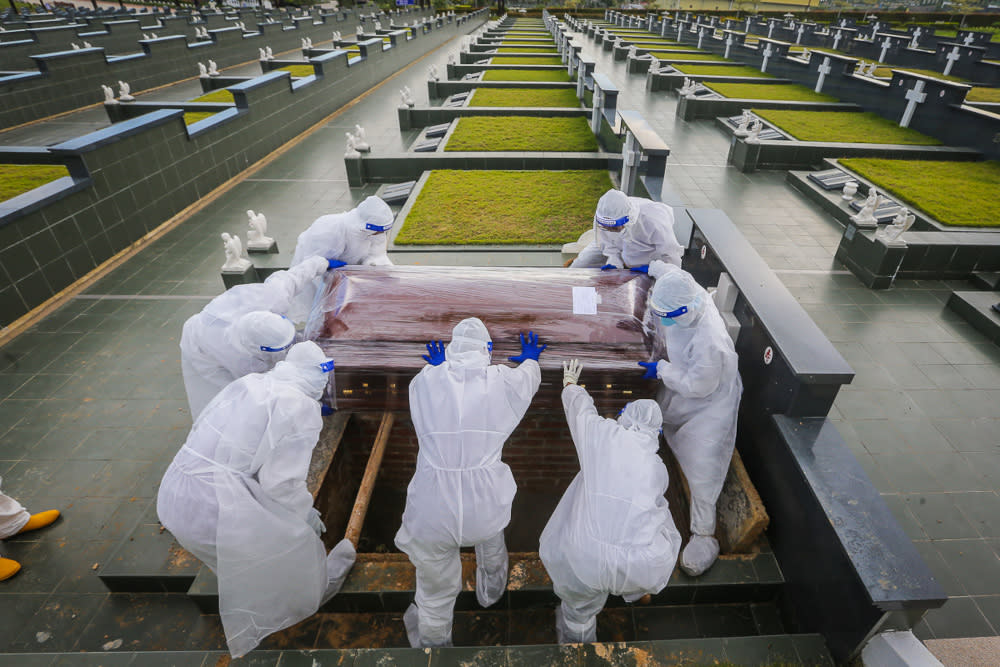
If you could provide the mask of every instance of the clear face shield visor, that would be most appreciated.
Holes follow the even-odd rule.
[[[595,215],[594,220],[604,231],[615,233],[620,233],[629,221],[629,216],[627,215],[617,218],[611,218],[600,215]]]

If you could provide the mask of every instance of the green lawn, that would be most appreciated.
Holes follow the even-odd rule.
[[[892,74],[892,69],[903,70],[953,82],[969,84],[970,82],[966,79],[950,75],[946,76],[942,73],[931,70],[918,69],[905,67],[894,66],[880,66],[875,70],[874,75],[880,77],[891,78]]]
[[[703,85],[727,98],[738,99],[771,100],[805,101],[812,102],[837,102],[837,98],[825,94],[817,93],[807,87],[794,84],[783,85],[773,84],[730,83],[707,82]]]
[[[996,197],[1000,189],[1000,161],[971,162],[918,161],[855,158],[839,160],[840,164],[866,178],[907,204],[918,208],[944,225],[984,227],[1000,227],[1000,198]]]
[[[574,108],[579,107],[580,103],[574,90],[568,89],[485,88],[477,88],[474,92],[469,103],[470,107],[570,107]]]
[[[313,65],[290,65],[279,68],[280,71],[286,71],[290,72],[292,77],[297,78],[302,78],[315,75],[315,70]]]
[[[190,100],[193,102],[206,102],[221,103],[223,102],[233,104],[234,100],[232,93],[227,89],[219,89]]]
[[[516,116],[503,117],[461,117],[445,148],[446,151],[568,151],[595,152],[600,149],[585,117],[562,118],[551,118]]]
[[[966,98],[967,101],[987,102],[1000,103],[1000,88],[975,87],[967,93]]]
[[[8,165],[0,164],[0,201],[8,200],[63,177],[70,176],[67,168],[61,165]]]
[[[557,53],[556,47],[541,46],[523,45],[525,46],[505,47],[500,47],[496,49],[498,53]]]
[[[941,145],[940,141],[909,128],[902,128],[896,123],[871,112],[804,111],[798,110],[754,109],[754,113],[783,129],[799,140],[806,141],[832,141],[849,143],[898,144],[917,145]]]
[[[491,59],[490,64],[497,65],[562,65],[562,61],[558,56],[548,57],[529,57],[507,56],[496,56]]]
[[[730,62],[721,56],[712,54],[694,53],[673,53],[665,51],[650,51],[649,53],[661,60],[672,62],[683,61],[701,61],[724,62]]]
[[[675,68],[684,74],[692,76],[723,76],[757,78],[775,78],[770,74],[761,72],[755,68],[743,66],[724,66],[702,65],[679,65]]]
[[[197,122],[202,120],[210,116],[214,115],[215,112],[185,112],[183,117],[186,125],[190,125]]]
[[[544,70],[538,71],[501,69],[502,70],[489,70],[484,73],[482,81],[523,81],[546,82],[570,82],[569,74],[564,69],[556,70]]]
[[[593,224],[593,216],[597,201],[612,185],[608,171],[476,171],[440,170],[432,171],[394,242],[401,245],[563,244],[575,240]]]

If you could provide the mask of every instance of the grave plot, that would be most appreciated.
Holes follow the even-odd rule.
[[[569,75],[564,69],[554,70],[528,70],[501,69],[497,70],[489,70],[484,73],[481,80],[486,81],[540,82],[567,83],[571,82]]]
[[[63,178],[69,178],[69,170],[63,165],[15,164],[0,164],[0,203],[8,201],[29,193],[48,184],[53,183]],[[8,206],[15,207],[16,201]]]
[[[597,140],[590,128],[588,119],[582,117],[570,118],[554,118],[519,116],[504,117],[473,117],[459,118],[454,127],[445,138],[444,151],[508,151],[597,152],[599,148]]]
[[[714,65],[689,65],[685,64],[676,66],[675,69],[683,75],[696,77],[700,80],[704,78],[715,77],[723,77],[708,80],[725,81],[732,79],[773,79],[774,75],[746,66]]]
[[[861,143],[915,145],[941,145],[940,141],[909,128],[904,128],[872,112],[831,112],[773,109],[769,110],[755,108],[751,110],[757,115],[800,141],[815,142],[835,140],[842,143]]]
[[[576,96],[575,90],[566,88],[559,89],[525,88],[476,88],[469,98],[467,106],[472,107],[549,107],[578,108],[580,104]]]
[[[561,60],[558,56],[548,57],[503,56],[495,56],[489,60],[489,64],[494,65],[549,65],[562,66]]]
[[[725,98],[746,101],[765,100],[807,102],[837,102],[837,98],[830,95],[815,92],[810,88],[796,84],[769,84],[706,82],[704,86]]]

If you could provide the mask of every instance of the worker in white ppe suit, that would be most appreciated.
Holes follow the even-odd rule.
[[[582,366],[575,360],[564,364],[563,404],[581,469],[567,489],[541,535],[539,554],[561,602],[555,616],[559,643],[596,642],[597,614],[602,610],[609,594],[620,595],[629,603],[665,588],[675,566],[681,541],[664,495],[669,483],[666,466],[657,454],[662,417],[658,403],[647,398],[626,404],[617,420],[600,417],[588,392],[577,384]]]
[[[369,196],[354,209],[342,213],[324,215],[318,218],[303,232],[299,235],[291,264],[293,267],[314,254],[338,260],[348,265],[393,265],[387,254],[387,232],[393,227],[394,217],[389,206],[379,197]]]
[[[583,249],[570,266],[574,268],[590,268],[599,267],[605,269],[628,268],[642,272],[656,259],[680,266],[683,249],[675,237],[673,211],[668,205],[642,198],[630,197],[618,190],[612,189],[605,193],[599,200],[594,218],[595,240]]]
[[[716,525],[716,506],[734,451],[737,426],[737,415],[742,392],[737,353],[722,318],[709,294],[687,272],[663,262],[653,262],[648,273],[657,280],[646,302],[655,326],[652,362],[639,362],[647,369],[644,377],[662,382],[657,396],[663,415],[663,433],[687,480],[691,497],[690,540],[681,554],[680,567],[691,576],[700,575],[714,563],[719,553],[719,545],[714,536]]]
[[[210,302],[201,312],[190,317],[184,324],[180,343],[182,371],[193,421],[217,393],[231,382],[249,373],[267,371],[283,358],[295,337],[295,325],[285,317],[295,298],[302,294],[311,303],[316,289],[315,279],[327,271],[331,263],[322,257],[315,256],[290,270],[273,272],[264,282],[234,286]]]
[[[266,373],[246,375],[225,387],[210,403],[196,421],[186,441],[166,471],[158,492],[157,510],[160,521],[182,545],[214,571],[218,579],[220,615],[231,654],[236,658],[254,649],[265,636],[292,625],[315,613],[321,604],[338,592],[356,558],[353,545],[344,539],[327,555],[319,536],[325,529],[305,483],[322,425],[320,400],[334,365],[314,342],[308,341],[293,345],[285,360]]]
[[[451,646],[454,603],[462,587],[460,546],[476,546],[476,597],[481,606],[488,607],[498,600],[506,588],[508,560],[503,531],[510,520],[516,485],[509,467],[501,461],[502,446],[523,417],[540,385],[541,375],[537,358],[544,348],[533,334],[521,335],[522,354],[510,359],[521,363],[517,368],[490,364],[492,341],[484,324],[475,317],[459,322],[446,349],[439,341],[428,344],[427,364],[409,385],[410,411],[419,446],[416,470],[409,485],[402,524],[394,540],[397,547],[408,555],[416,570],[416,598],[403,617],[411,647]]]

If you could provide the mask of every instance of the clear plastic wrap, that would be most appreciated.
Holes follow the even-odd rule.
[[[387,266],[383,267],[352,266],[329,272],[306,326],[306,337],[316,341],[336,363],[337,408],[352,410],[406,410],[408,382],[424,365],[425,344],[433,339],[448,342],[453,326],[466,317],[477,316],[486,324],[493,339],[493,362],[512,364],[506,357],[520,353],[519,332],[534,331],[548,347],[540,357],[542,384],[531,409],[561,411],[562,360],[578,357],[585,367],[581,380],[598,402],[653,397],[656,383],[642,379],[642,369],[636,362],[649,360],[649,341],[642,328],[647,292],[653,281],[645,275],[622,271],[600,271],[592,269]],[[597,298],[596,314],[574,313],[574,287],[595,290]]]

